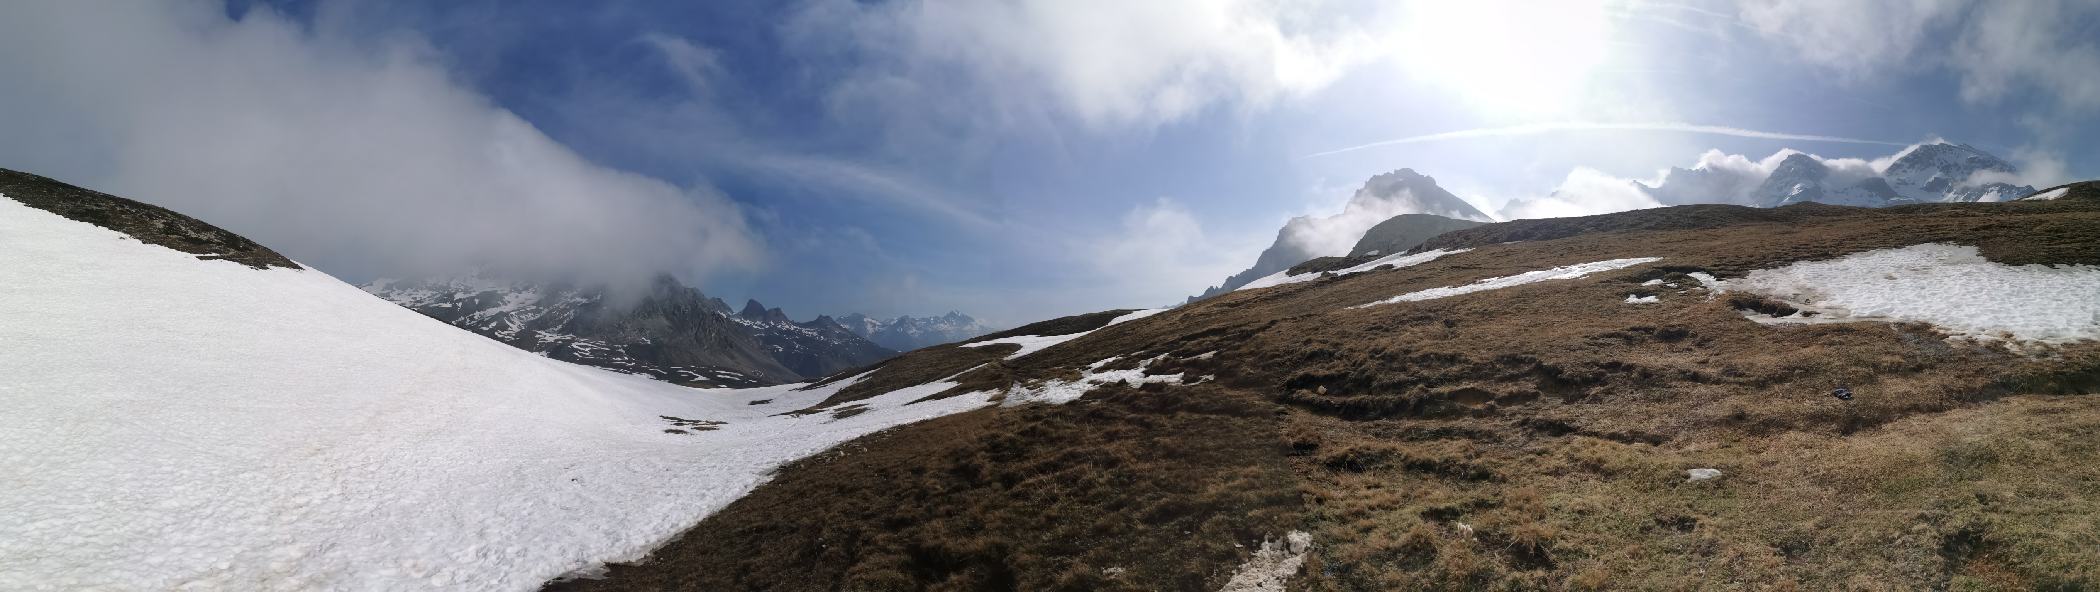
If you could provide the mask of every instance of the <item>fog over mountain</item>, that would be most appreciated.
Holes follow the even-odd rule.
[[[1312,258],[1347,254],[1369,228],[1400,214],[1428,214],[1467,220],[1488,221],[1493,219],[1469,203],[1438,186],[1433,178],[1408,168],[1373,176],[1351,196],[1340,213],[1326,216],[1299,216],[1288,221],[1278,233],[1274,243],[1261,253],[1252,267],[1229,277],[1222,284],[1211,287],[1190,300],[1205,298],[1234,290],[1258,278],[1275,273]]]

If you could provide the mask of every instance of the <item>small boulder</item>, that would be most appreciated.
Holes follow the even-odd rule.
[[[1699,482],[1714,479],[1723,475],[1721,470],[1709,468],[1695,468],[1687,470],[1689,478],[1687,482]]]

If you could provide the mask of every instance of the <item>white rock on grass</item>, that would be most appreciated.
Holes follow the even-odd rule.
[[[1687,482],[1696,482],[1705,481],[1718,478],[1723,474],[1720,470],[1709,468],[1694,468],[1687,471],[1689,477]]]
[[[1285,590],[1288,580],[1300,571],[1306,553],[1312,548],[1310,534],[1302,531],[1292,531],[1281,541],[1264,541],[1260,549],[1236,570],[1232,578],[1221,588],[1221,592],[1281,592]]]

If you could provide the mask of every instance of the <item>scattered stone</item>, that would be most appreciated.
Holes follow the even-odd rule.
[[[1842,401],[1848,401],[1853,400],[1853,394],[1848,387],[1841,386],[1835,389],[1832,393],[1833,396]]]
[[[1306,553],[1310,550],[1312,543],[1310,534],[1302,531],[1292,531],[1281,541],[1269,540],[1264,542],[1258,551],[1236,570],[1233,576],[1220,591],[1225,592],[1284,592],[1287,581],[1301,569]]]
[[[1689,477],[1688,482],[1699,482],[1719,478],[1723,473],[1719,469],[1705,468],[1696,468],[1687,470]]]

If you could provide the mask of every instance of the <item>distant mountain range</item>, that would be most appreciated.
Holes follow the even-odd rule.
[[[1635,188],[1667,206],[1711,203],[1771,207],[1807,202],[1866,207],[1881,207],[1920,203],[2011,201],[2035,193],[2034,187],[2006,182],[2020,172],[2014,165],[1971,145],[1945,142],[1918,144],[1882,160],[1830,159],[1785,150],[1760,164],[1743,158],[1715,159],[1716,151],[1692,168],[1672,167],[1655,183],[1632,182]],[[1231,291],[1263,277],[1327,257],[1312,269],[1339,266],[1364,261],[1373,250],[1387,254],[1408,250],[1437,235],[1493,219],[1437,185],[1433,179],[1408,168],[1372,177],[1352,198],[1342,214],[1324,218],[1300,216],[1289,221],[1252,267],[1193,297],[1191,302]]]
[[[1709,165],[1669,169],[1655,186],[1636,182],[1635,186],[1665,205],[1720,203],[1768,207],[1807,202],[1867,207],[1880,207],[1916,203],[2009,201],[2035,192],[2034,187],[2004,182],[2019,171],[2014,165],[1971,145],[1941,142],[1917,145],[1892,157],[1884,167],[1870,161],[1826,159],[1799,152],[1788,153],[1770,172]]]
[[[883,347],[901,351],[909,351],[931,346],[961,341],[993,331],[968,315],[951,311],[945,315],[922,317],[901,316],[888,319],[879,319],[856,313],[841,317],[838,322],[855,334]]]
[[[366,291],[430,317],[551,358],[649,376],[692,386],[756,386],[814,378],[884,360],[897,352],[869,342],[826,316],[798,324],[781,311],[750,300],[741,312],[667,276],[659,276],[644,293],[613,298],[603,286],[498,279],[476,275],[421,280],[380,280],[361,286]]]

